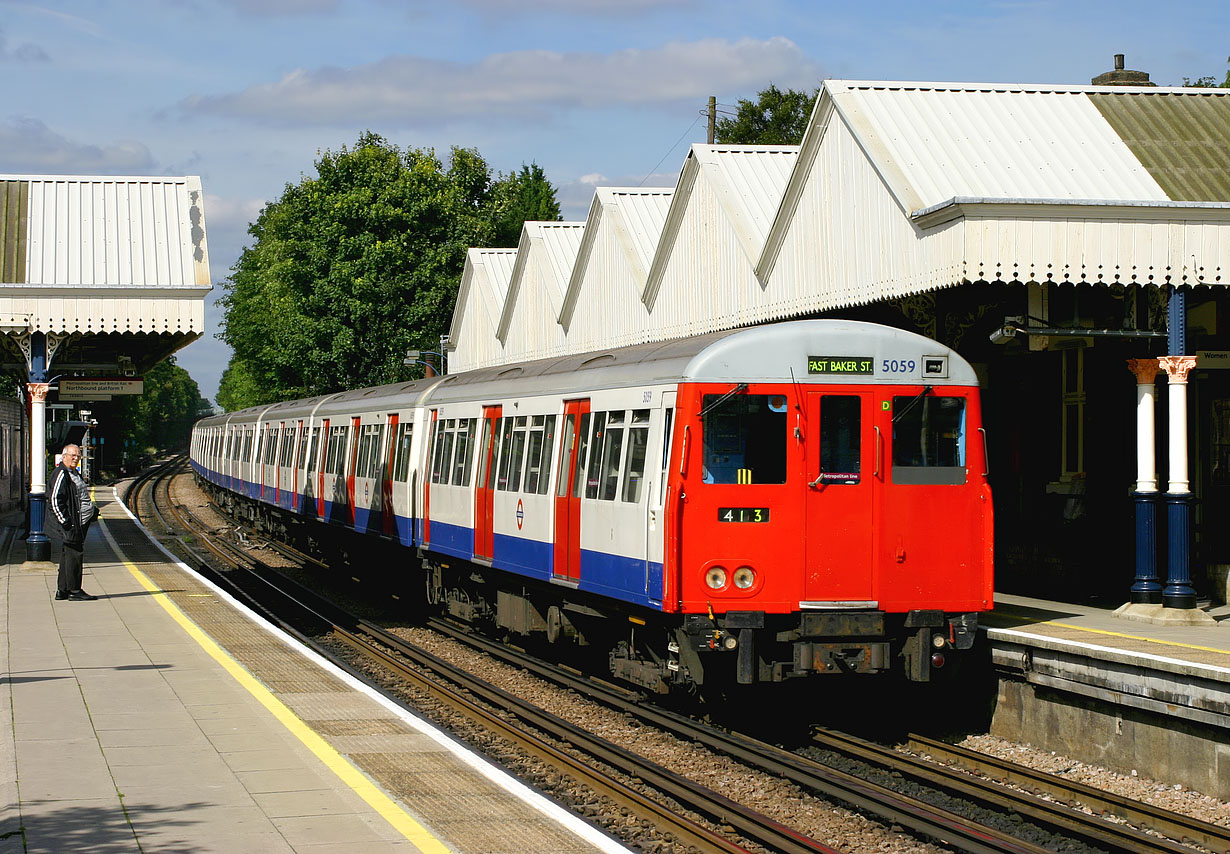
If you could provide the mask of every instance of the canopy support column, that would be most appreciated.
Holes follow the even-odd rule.
[[[1158,359],[1130,359],[1127,366],[1137,378],[1137,479],[1134,493],[1136,524],[1136,577],[1131,589],[1130,603],[1139,604],[1157,604],[1162,602],[1162,586],[1159,582],[1156,563],[1156,541],[1158,484],[1155,453],[1155,383],[1159,368]]]

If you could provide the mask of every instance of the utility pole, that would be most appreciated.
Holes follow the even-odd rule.
[[[708,99],[708,123],[707,142],[711,145],[715,143],[716,117],[716,97],[711,95]]]

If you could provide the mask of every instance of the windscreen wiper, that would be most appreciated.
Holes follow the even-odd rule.
[[[910,401],[900,412],[893,414],[892,423],[896,423],[906,416],[925,396],[933,391],[933,386],[925,386],[923,390]]]
[[[719,397],[701,410],[699,416],[702,418],[709,412],[722,404],[735,395],[745,391],[749,388],[747,383],[740,383],[732,389]]]

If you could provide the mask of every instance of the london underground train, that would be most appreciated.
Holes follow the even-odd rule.
[[[398,572],[423,584],[428,604],[459,619],[556,644],[581,644],[605,653],[613,676],[654,691],[718,684],[751,684],[838,673],[890,673],[922,683],[974,642],[978,613],[992,608],[992,509],[977,379],[971,366],[948,347],[907,331],[855,321],[805,320],[487,369],[258,407],[201,420],[192,434],[192,461],[197,477],[221,501],[270,532],[323,539],[327,531],[351,537],[350,555],[364,556],[363,544],[391,546]]]

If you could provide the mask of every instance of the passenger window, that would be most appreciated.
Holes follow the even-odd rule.
[[[468,487],[471,482],[471,467],[473,452],[475,425],[475,419],[459,419],[457,431],[453,483]]]
[[[528,439],[525,492],[529,494],[546,494],[547,480],[551,462],[554,438],[553,431],[556,416],[532,416]]]
[[[515,418],[511,448],[511,462],[507,487],[509,491],[519,491],[522,472],[527,430],[527,416],[519,416]]]
[[[395,466],[395,478],[400,482],[408,482],[411,455],[410,451],[413,428],[413,422],[407,422],[398,424]]]
[[[309,442],[308,461],[308,466],[307,470],[312,473],[316,473],[319,442],[319,427],[313,427],[311,430],[311,437]]]
[[[537,494],[547,494],[549,474],[553,459],[553,451],[555,443],[554,434],[557,419],[555,415],[550,415],[545,418],[542,458],[540,469],[540,479],[536,490]]]
[[[586,477],[585,498],[597,498],[600,482],[603,442],[607,413],[603,412],[592,413],[590,423],[591,429],[589,445],[589,457]]]
[[[960,397],[940,397],[929,394],[929,388],[915,396],[894,396],[893,402],[892,461],[892,481],[901,484],[962,484],[966,481],[965,456],[965,399]]]
[[[441,482],[441,461],[443,448],[442,433],[444,426],[444,420],[438,418],[433,422],[432,439],[432,457],[431,482],[437,484]]]
[[[624,411],[612,411],[608,415],[601,471],[601,488],[599,496],[601,500],[615,500],[618,490],[626,414]]]
[[[861,479],[861,398],[851,395],[823,395],[820,401],[820,483],[857,484]]]
[[[441,432],[441,440],[442,448],[440,460],[440,483],[449,485],[453,456],[456,419],[448,419]]]
[[[637,410],[633,412],[628,441],[628,449],[622,491],[622,501],[632,503],[639,502],[641,495],[649,428],[649,410]]]
[[[782,395],[742,394],[728,395],[704,394],[702,406],[703,459],[702,480],[707,483],[724,484],[779,484],[785,482],[787,438],[786,419],[787,406]]]
[[[501,432],[499,467],[499,474],[497,482],[497,488],[502,491],[507,491],[509,487],[510,470],[512,461],[513,427],[513,416],[501,418]]]

